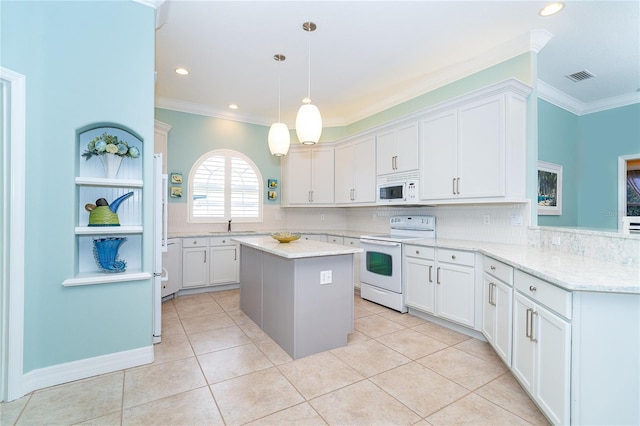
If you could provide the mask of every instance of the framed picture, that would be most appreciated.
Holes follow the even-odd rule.
[[[171,186],[170,191],[170,196],[175,198],[179,198],[182,197],[182,187],[178,186]]]
[[[174,184],[182,184],[183,180],[182,179],[182,174],[178,173],[171,173],[171,183]]]
[[[269,189],[273,189],[278,187],[278,183],[277,179],[268,179],[268,187]]]
[[[562,215],[562,166],[555,164],[542,161],[538,161],[538,200],[537,202],[539,215]]]
[[[268,191],[268,199],[271,200],[276,200],[277,198],[277,192],[275,191]]]

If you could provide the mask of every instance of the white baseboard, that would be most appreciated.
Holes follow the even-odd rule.
[[[111,372],[134,367],[150,363],[154,361],[154,350],[153,345],[136,349],[104,355],[33,370],[23,375],[22,386],[24,395],[35,390]]]

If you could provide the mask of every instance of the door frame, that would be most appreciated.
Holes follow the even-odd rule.
[[[1,250],[2,273],[0,273],[0,319],[2,319],[0,345],[0,401],[10,401],[23,396],[24,295],[25,233],[25,162],[26,126],[26,76],[0,66],[0,82],[3,86],[1,101],[3,105],[1,117],[0,149],[2,149],[2,186],[0,193],[3,207],[0,222],[2,227]]]
[[[631,160],[640,160],[640,153],[635,154],[620,156],[618,158],[618,210],[617,215],[618,227],[618,231],[622,233],[623,227],[623,218],[626,216],[627,208],[626,202],[627,198],[627,162]]]

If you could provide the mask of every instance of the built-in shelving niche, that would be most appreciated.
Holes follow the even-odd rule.
[[[142,271],[142,239],[143,231],[142,220],[143,170],[143,140],[132,131],[117,125],[92,125],[77,131],[77,155],[75,185],[76,190],[75,247],[75,257],[74,276],[64,281],[63,286],[75,286],[150,279],[151,275]],[[88,160],[82,156],[91,140],[105,132],[117,137],[140,150],[140,158],[123,158],[116,179],[107,179],[101,161],[96,155]],[[117,273],[106,273],[99,270],[93,255],[93,239],[108,236],[126,237],[127,241],[120,246],[119,257],[127,262],[126,271]],[[111,204],[115,199],[128,192],[134,192],[132,196],[122,202],[117,210],[120,226],[100,227],[88,227],[89,213],[85,208],[85,204],[95,204],[97,199],[104,198]]]

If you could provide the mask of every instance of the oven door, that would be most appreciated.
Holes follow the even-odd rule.
[[[402,253],[401,243],[375,240],[361,238],[361,247],[363,250],[361,261],[361,271],[360,278],[361,282],[373,286],[391,291],[397,293],[402,293],[401,257]]]

